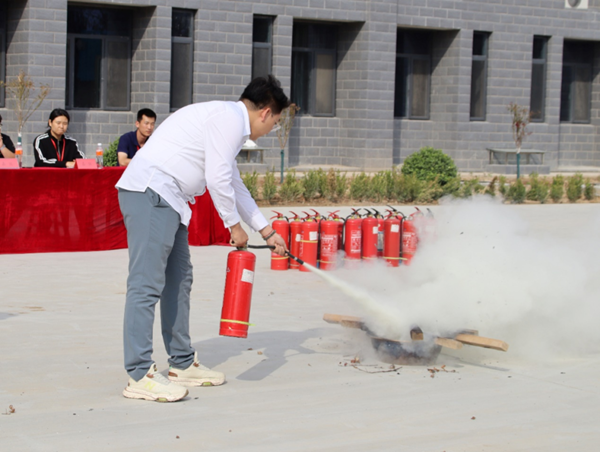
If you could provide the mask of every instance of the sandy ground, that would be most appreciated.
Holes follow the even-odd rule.
[[[324,312],[361,316],[360,308],[313,273],[270,271],[268,251],[258,251],[251,320],[255,325],[246,340],[218,336],[227,247],[192,248],[195,278],[192,300],[191,333],[202,362],[227,374],[228,382],[220,387],[191,388],[189,397],[178,403],[164,404],[124,399],[121,392],[127,381],[122,366],[121,328],[127,270],[127,250],[87,253],[0,255],[0,451],[132,451],[155,450],[249,451],[597,451],[600,437],[600,354],[569,357],[536,363],[491,350],[473,349],[441,353],[434,367],[446,369],[432,375],[427,366],[401,366],[393,370],[375,358],[363,333],[322,322]],[[568,235],[572,224],[598,211],[597,205],[514,206],[534,229]],[[168,368],[157,323],[155,331],[155,359],[161,372]],[[353,366],[350,360],[359,354],[362,363]],[[255,234],[251,241],[261,242]]]

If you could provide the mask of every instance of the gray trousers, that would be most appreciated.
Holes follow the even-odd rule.
[[[181,224],[179,214],[153,190],[148,189],[143,193],[119,189],[118,199],[127,231],[129,258],[129,275],[127,281],[127,290],[124,321],[124,360],[125,368],[130,377],[137,381],[144,377],[152,364],[153,340],[153,328],[156,303],[160,300],[162,334],[165,348],[169,356],[169,364],[174,367],[184,369],[192,365],[195,352],[191,345],[189,329],[190,295],[193,276],[189,247],[187,227]]]

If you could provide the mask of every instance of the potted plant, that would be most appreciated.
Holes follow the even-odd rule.
[[[526,137],[530,135],[532,132],[527,130],[531,117],[531,113],[528,108],[520,106],[517,104],[512,102],[507,106],[507,110],[512,114],[512,126],[513,138],[516,148],[517,170],[517,179],[520,179],[520,154],[522,143]]]

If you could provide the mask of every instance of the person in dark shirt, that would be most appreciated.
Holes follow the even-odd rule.
[[[70,168],[74,167],[75,159],[81,159],[86,158],[84,154],[79,148],[76,140],[65,134],[68,128],[70,118],[68,112],[62,109],[54,109],[50,114],[48,122],[49,128],[47,132],[36,137],[34,141],[34,150],[35,162],[34,167],[45,167]]]
[[[14,158],[15,156],[14,151],[15,153],[15,147],[12,141],[8,135],[0,133],[0,158]],[[0,114],[0,131],[2,126],[2,117]]]
[[[127,166],[139,149],[143,147],[146,142],[152,134],[155,128],[156,116],[155,112],[150,109],[145,108],[138,111],[136,124],[136,131],[129,132],[125,134],[120,138],[117,150],[118,164],[120,166]]]

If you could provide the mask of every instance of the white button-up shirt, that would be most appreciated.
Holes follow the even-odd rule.
[[[242,101],[234,102],[214,101],[189,105],[176,111],[160,125],[131,161],[115,187],[140,193],[150,188],[159,194],[179,213],[182,225],[189,225],[192,212],[187,202],[194,202],[194,197],[202,195],[208,187],[216,208],[226,227],[230,227],[243,220],[254,230],[262,230],[268,223],[243,183],[235,159],[243,144],[250,136],[250,126],[247,108]]]

